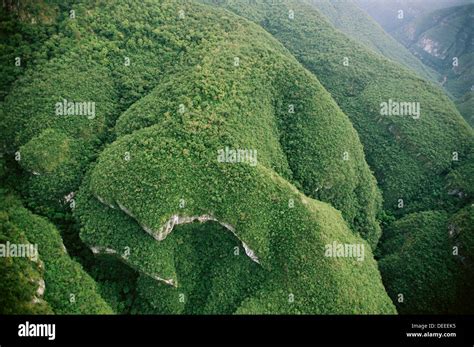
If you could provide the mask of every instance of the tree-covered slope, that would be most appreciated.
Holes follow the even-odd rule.
[[[401,64],[415,64],[369,20],[355,34],[354,23],[366,18],[357,8],[320,1],[188,1],[156,0],[111,2],[54,0],[16,4],[8,0],[0,33],[5,63],[20,55],[25,65],[2,67],[0,116],[2,184],[15,193],[0,199],[0,242],[38,243],[40,260],[1,258],[0,272],[15,285],[0,287],[5,313],[246,314],[329,314],[472,313],[473,243],[472,217],[473,189],[473,132],[441,89]],[[384,198],[384,210],[378,185],[371,171],[375,173]]]
[[[277,38],[311,71],[318,77],[352,121],[359,133],[370,165],[374,170],[384,194],[386,213],[384,225],[387,231],[377,252],[380,257],[384,282],[392,299],[402,313],[439,312],[459,313],[473,311],[470,297],[472,272],[470,242],[473,232],[468,226],[473,195],[471,186],[473,145],[472,130],[463,120],[452,103],[438,87],[417,77],[411,72],[371,52],[366,48],[333,29],[316,10],[302,3],[289,1],[271,5],[263,2],[248,6],[235,0],[221,5],[260,24]],[[382,112],[382,104],[394,102],[419,102],[421,113],[399,115]],[[463,226],[460,238],[449,234],[451,219]],[[455,257],[451,252],[456,244],[461,250]],[[426,307],[433,301],[438,301],[428,312]],[[425,258],[431,260],[425,269]]]
[[[222,226],[215,222],[210,222],[205,224],[188,224],[177,227],[168,237],[166,242],[172,242],[175,248],[172,258],[178,276],[176,280],[179,285],[171,286],[163,282],[142,274],[138,279],[137,288],[137,296],[133,304],[132,312],[146,314],[150,313],[173,314],[227,314],[235,312],[245,298],[251,295],[260,288],[266,274],[259,264],[251,260],[246,254],[241,242],[231,233]]]
[[[343,152],[334,145],[355,135],[348,122],[338,116],[337,109],[314,78],[303,69],[267,34],[247,22],[220,11],[212,12],[209,8],[196,6],[191,12],[196,22],[206,16],[196,12],[200,10],[231,27],[223,39],[217,35],[190,54],[187,60],[195,62],[164,78],[156,88],[121,115],[117,123],[118,139],[102,152],[85,189],[92,193],[86,201],[79,200],[77,210],[86,226],[81,237],[98,251],[119,252],[126,244],[132,249],[143,253],[139,258],[132,254],[124,260],[145,274],[168,284],[174,284],[178,293],[186,289],[186,280],[180,280],[180,270],[175,254],[182,251],[172,231],[175,224],[210,219],[218,221],[241,242],[258,257],[259,264],[268,275],[255,297],[249,296],[243,308],[237,311],[259,313],[391,312],[391,304],[376,293],[370,303],[361,297],[367,282],[376,279],[376,262],[367,260],[354,268],[355,260],[340,261],[338,274],[331,270],[333,259],[324,260],[323,245],[333,238],[358,243],[336,211],[329,206],[307,198],[285,179],[292,179],[313,194],[333,198],[336,205],[338,194],[345,194],[343,176],[324,171],[344,164]],[[227,163],[218,161],[218,152],[225,147],[255,149],[258,154],[258,163]],[[361,286],[351,286],[351,290],[361,294],[349,295],[344,278],[355,271]],[[339,291],[337,303],[333,303],[334,291],[324,290],[309,278],[320,278],[317,283],[332,284]],[[246,280],[236,278],[226,284],[231,288]],[[369,204],[376,195],[374,190],[364,201]],[[370,241],[376,242],[377,234],[367,235]],[[107,223],[115,225],[115,232],[110,233]],[[377,292],[382,288],[374,282],[373,289]],[[250,35],[255,39],[252,44],[245,39]],[[102,212],[93,206],[103,203]],[[322,177],[331,178],[331,182],[321,182]],[[330,118],[326,116],[325,109],[332,110]],[[331,138],[331,146],[326,148],[327,138]],[[156,251],[145,251],[146,247],[154,247]],[[188,96],[190,90],[196,92],[193,97]],[[353,225],[357,226],[358,219],[353,219]],[[226,271],[226,267],[220,267],[219,272]],[[219,292],[211,291],[211,298]]]
[[[177,26],[173,31],[165,29],[168,24],[156,5],[155,22],[162,18],[163,23],[158,29],[148,25],[142,29],[144,36],[140,37],[139,30],[130,31],[132,27],[141,28],[145,19],[137,17],[135,22],[128,12],[139,13],[139,9],[128,4],[120,6],[111,5],[114,12],[128,16],[122,22],[120,16],[109,18],[101,12],[93,22],[92,16],[80,17],[87,9],[75,6],[76,19],[66,18],[62,25],[64,38],[51,40],[53,44],[67,50],[61,56],[26,72],[4,102],[0,122],[5,137],[4,145],[11,155],[16,152],[17,161],[25,170],[25,193],[34,207],[49,198],[49,208],[58,208],[57,202],[76,189],[88,162],[93,160],[97,148],[111,137],[111,128],[120,113],[148,91],[158,81],[174,88],[175,81],[172,76],[185,73],[195,74],[186,88],[203,88],[196,84],[210,72],[199,70],[199,52],[204,52],[205,40],[187,23],[197,16],[190,14],[183,19],[173,13],[173,21]],[[281,113],[280,120],[265,124],[265,117],[260,117],[258,128],[262,133],[261,137],[249,137],[248,148],[260,151],[259,159],[300,184],[305,193],[331,203],[343,212],[352,226],[361,232],[374,235],[375,243],[379,233],[375,217],[379,204],[374,180],[364,163],[363,153],[356,134],[347,119],[340,111],[336,111],[338,122],[348,129],[349,137],[336,126],[326,126],[324,133],[331,142],[323,138],[319,129],[322,123],[312,115],[307,116],[317,104],[319,114],[326,114],[325,103],[298,106],[293,99],[306,85],[305,79],[314,77],[299,73],[299,81],[293,86],[281,78],[282,89],[292,87],[287,94],[275,101],[268,93],[265,104],[249,100],[245,112],[266,112],[275,108]],[[65,100],[77,102],[94,101],[95,115],[56,115],[56,104]],[[237,137],[257,129],[243,122],[240,127],[233,130]],[[185,99],[176,100],[164,106],[176,110],[181,106],[191,107]],[[116,25],[112,35],[99,26],[101,22]],[[234,57],[225,52],[223,45],[220,50],[227,55],[225,64],[234,64],[240,53]],[[234,102],[233,110],[220,108],[218,113],[234,113],[240,105]],[[245,78],[250,65],[242,61],[241,78]],[[119,120],[117,127],[118,132],[126,132],[124,122]],[[340,171],[339,164],[342,160],[351,169]],[[163,106],[156,104],[152,111],[158,114]],[[270,68],[268,64],[252,67],[257,70]],[[88,35],[88,27],[94,28],[96,35]],[[324,146],[332,151],[323,158]],[[213,88],[225,87],[218,80]],[[128,40],[122,40],[129,32],[134,32]],[[172,64],[180,60],[179,71]],[[206,95],[207,98],[217,99],[219,95]],[[38,166],[46,161],[50,168]],[[371,207],[367,210],[365,201],[370,201]],[[152,35],[156,41],[151,41],[146,35]],[[140,110],[143,118],[148,110]],[[207,105],[209,101],[204,99],[202,104]],[[230,30],[224,27],[214,30]],[[124,60],[132,62],[128,67]]]
[[[452,94],[454,98],[459,99],[472,91],[474,78],[474,30],[472,24],[474,16],[474,4],[445,8],[419,16],[395,31],[393,35],[416,55],[428,66],[439,72],[441,76],[441,82],[448,92]],[[460,107],[460,111],[469,123],[473,124],[474,111]]]
[[[472,0],[355,0],[355,3],[369,14],[390,34],[411,21],[419,17],[427,14],[433,11],[445,8],[456,6],[469,4]]]
[[[44,42],[60,49],[62,54],[27,69],[13,85],[2,106],[1,123],[8,155],[14,156],[21,172],[18,188],[34,210],[52,217],[64,207],[71,207],[82,224],[81,237],[94,253],[117,257],[140,274],[136,290],[143,302],[132,307],[137,312],[176,312],[175,302],[165,301],[161,308],[150,295],[165,285],[163,292],[171,298],[183,293],[197,304],[183,308],[183,313],[212,312],[220,307],[223,313],[394,313],[395,309],[384,289],[372,251],[381,235],[376,216],[380,211],[380,197],[375,180],[365,161],[362,145],[352,124],[314,75],[303,68],[283,46],[257,25],[228,12],[199,4],[151,1],[91,4],[74,4],[75,18],[64,16],[58,25],[61,33]],[[325,245],[335,243],[355,245],[365,250],[361,258],[325,256]],[[216,242],[224,249],[209,247],[209,256],[219,257],[212,271],[211,289],[198,261],[204,248]],[[64,114],[61,101],[94,102],[95,114]],[[187,236],[183,238],[177,225],[194,221],[209,222],[200,226],[182,226]],[[244,255],[237,259],[219,256],[236,248]],[[228,154],[229,149],[243,151],[244,157]],[[201,239],[192,236],[200,230],[207,236]],[[229,265],[243,276],[229,274]],[[213,239],[216,232],[224,233],[225,237]],[[224,286],[233,294],[221,295]]]
[[[26,67],[31,67],[40,61],[45,61],[58,52],[54,50],[54,46],[49,46],[46,50],[43,44],[47,39],[57,33],[56,22],[57,24],[58,9],[61,5],[51,1],[24,0],[24,1],[5,0],[0,7],[0,74],[2,78],[0,81],[0,101],[8,94],[14,81],[20,77],[24,72]]]
[[[456,101],[456,105],[459,111],[470,125],[474,127],[474,117],[473,113],[474,107],[474,91],[470,91],[466,93],[461,97],[461,98]]]
[[[37,255],[33,258],[21,257],[10,257],[2,256],[0,260],[0,273],[2,280],[0,288],[0,314],[44,314],[53,313],[47,302],[43,300],[44,288],[44,266]],[[28,240],[23,230],[19,229],[10,219],[8,213],[2,209],[0,216],[0,241],[2,245],[15,244],[29,245]]]
[[[400,313],[423,313],[427,314],[470,313],[474,308],[474,301],[472,296],[474,273],[474,253],[473,206],[467,206],[451,217],[443,211],[428,211],[410,214],[395,222],[387,229],[384,237],[386,241],[382,243],[383,247],[383,256],[379,263],[387,290]]]
[[[351,119],[361,138],[369,165],[374,171],[384,195],[385,208],[395,213],[406,213],[410,211],[445,207],[447,201],[451,200],[445,188],[444,175],[452,168],[454,161],[465,162],[472,148],[472,130],[459,114],[454,105],[438,87],[421,79],[408,70],[372,52],[334,29],[316,9],[304,3],[288,1],[272,5],[265,2],[248,5],[238,1],[227,1],[223,6],[260,24],[286,46],[302,64],[315,74],[335,99],[340,107]],[[384,114],[382,110],[383,103],[387,104],[391,101],[420,103],[420,114],[390,115]]]
[[[99,294],[94,280],[85,272],[81,266],[68,255],[58,231],[53,225],[43,218],[33,214],[22,206],[20,201],[15,197],[2,191],[0,205],[2,212],[2,241],[7,241],[15,245],[27,243],[37,247],[37,260],[32,264],[28,264],[29,259],[21,257],[17,258],[2,257],[1,273],[8,274],[2,281],[2,299],[9,299],[5,306],[2,305],[2,313],[7,314],[15,313],[32,314],[44,313],[67,314],[111,314],[112,310]],[[15,274],[11,267],[18,267]],[[19,235],[15,237],[12,233]]]
[[[338,29],[359,42],[364,44],[376,52],[415,71],[422,77],[426,79],[436,81],[438,77],[436,72],[425,65],[408,51],[405,47],[383,30],[378,23],[356,5],[355,1],[349,0],[342,1],[324,0],[310,0],[309,2],[314,6]]]

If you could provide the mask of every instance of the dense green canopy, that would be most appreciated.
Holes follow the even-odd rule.
[[[393,213],[402,214],[431,208],[445,208],[450,199],[445,189],[444,175],[455,165],[453,157],[455,151],[459,162],[467,162],[473,147],[473,130],[460,116],[454,105],[439,87],[422,79],[412,72],[372,51],[367,47],[349,38],[338,31],[311,4],[292,0],[279,2],[271,6],[267,1],[247,3],[236,0],[230,0],[218,4],[261,25],[284,45],[302,64],[315,74],[350,119],[360,136],[369,165],[374,171],[384,197],[384,207]],[[381,103],[390,101],[419,103],[420,111],[419,118],[415,115],[395,115],[389,116],[381,114]],[[404,201],[404,209],[398,209],[399,199]]]
[[[322,14],[337,16],[321,3],[317,7],[309,1],[127,1],[113,2],[86,1],[26,3],[3,11],[0,42],[11,62],[20,54],[25,65],[3,68],[0,98],[1,162],[2,193],[0,241],[38,243],[40,261],[3,258],[0,270],[14,285],[0,289],[13,304],[5,305],[4,313],[260,314],[370,314],[468,312],[473,308],[468,299],[474,258],[472,220],[473,131],[439,87],[338,31]],[[420,117],[383,115],[380,106],[388,101],[420,103]],[[336,13],[343,26],[351,26],[348,10]],[[402,54],[412,67],[420,63]],[[37,294],[44,279],[44,295]],[[38,42],[31,43],[37,30]]]
[[[70,258],[62,242],[61,237],[57,229],[45,219],[33,214],[23,207],[17,198],[2,193],[0,202],[2,223],[2,238],[7,237],[10,243],[36,245],[38,260],[32,262],[26,258],[1,258],[6,267],[2,266],[1,271],[7,275],[1,283],[2,301],[5,300],[5,305],[1,306],[3,314],[19,313],[26,314],[41,313],[70,314],[111,314],[112,310],[99,294],[94,281],[77,262]],[[12,268],[20,267],[17,274],[21,274],[20,278],[15,277]],[[4,297],[2,293],[9,293]],[[18,236],[8,236],[13,234]],[[44,287],[41,291],[39,287]]]

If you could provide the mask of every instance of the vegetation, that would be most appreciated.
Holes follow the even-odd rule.
[[[469,124],[473,124],[473,111],[467,102],[470,98],[473,77],[472,57],[474,53],[474,47],[472,43],[472,29],[470,23],[474,9],[471,0],[448,0],[430,1],[412,0],[405,2],[397,2],[382,0],[355,0],[356,4],[366,11],[390,34],[403,45],[429,69],[436,72],[439,81],[450,96],[455,101],[459,111]],[[458,59],[454,67],[454,58]]]
[[[445,212],[431,211],[410,214],[393,223],[384,233],[387,241],[383,243],[383,257],[379,262],[385,285],[388,292],[400,313],[421,313],[430,314],[472,312],[474,301],[469,293],[472,289],[472,279],[474,275],[473,261],[473,208],[469,206],[459,212],[450,219]]]
[[[464,94],[463,97],[456,102],[456,105],[459,111],[470,125],[473,126],[474,124],[474,114],[472,110],[474,109],[474,91],[471,91]]]
[[[339,1],[329,0],[311,0],[310,3],[320,11],[332,25],[357,41],[364,44],[374,51],[417,72],[422,77],[428,80],[437,81],[439,77],[436,72],[425,65],[413,55],[401,44],[382,29],[377,22],[357,6],[356,1],[350,0]]]
[[[241,244],[232,234],[217,223],[209,224],[190,224],[177,228],[169,237],[175,245],[174,260],[179,276],[177,280],[179,287],[173,287],[145,276],[140,277],[137,289],[138,293],[137,299],[134,304],[134,308],[138,313],[189,314],[227,314],[234,313],[243,299],[249,296],[257,290],[264,279],[264,272],[260,266],[245,255],[245,251]]]
[[[223,6],[260,24],[277,38],[310,70],[315,73],[353,122],[361,137],[369,164],[374,170],[385,198],[386,220],[389,227],[392,220],[391,214],[399,215],[431,209],[444,209],[452,213],[459,207],[472,201],[469,173],[472,169],[472,131],[463,121],[452,104],[437,87],[416,77],[410,72],[372,53],[365,48],[331,29],[320,13],[295,2],[284,2],[270,6],[260,3],[248,6],[236,1],[227,1]],[[412,294],[412,301],[402,307],[397,304],[399,310],[406,313],[424,312],[422,306],[430,300],[419,300],[431,287],[428,283],[441,283],[429,298],[446,296],[432,312],[455,312],[466,311],[460,302],[467,302],[469,288],[455,284],[449,284],[453,277],[465,275],[471,279],[472,275],[446,261],[446,271],[439,272],[437,277],[432,279],[429,272],[417,281],[412,280],[417,273],[416,266],[422,266],[420,247],[398,253],[391,258],[387,245],[377,251],[384,256],[384,277],[387,288],[395,303],[402,288]],[[421,103],[422,114],[418,120],[408,117],[383,117],[380,112],[380,103],[389,99],[396,100],[417,101]],[[415,234],[421,240],[432,235],[433,248],[423,248],[424,256],[434,259],[433,268],[440,262],[446,260],[446,241],[439,235],[441,222]],[[343,10],[338,12],[339,25],[350,22]],[[439,219],[427,211],[420,214],[427,214],[433,224]],[[400,273],[405,267],[416,268],[405,276]],[[401,232],[396,223],[391,228]],[[324,8],[324,3],[316,5]]]
[[[2,78],[0,81],[0,102],[9,93],[12,84],[23,74],[27,67],[32,67],[38,62],[44,62],[55,53],[50,45],[46,51],[43,44],[51,36],[57,33],[56,20],[58,5],[49,2],[30,0],[19,1],[9,0],[5,0],[0,8],[0,46],[2,53],[0,57],[0,74]]]
[[[69,1],[59,4],[52,0],[15,5],[9,0],[4,7],[1,42],[9,62],[16,54],[25,57],[21,70],[3,66],[0,120],[2,155],[1,241],[30,242],[39,245],[39,260],[1,258],[1,274],[12,279],[12,287],[0,286],[1,295],[14,303],[5,306],[4,313],[231,314],[366,314],[473,312],[470,298],[473,251],[472,208],[473,132],[443,90],[402,65],[424,70],[389,38],[371,21],[356,35],[353,24],[364,13],[324,2],[271,1],[123,1],[119,2]],[[382,115],[380,104],[389,100],[420,103],[421,117]],[[354,245],[365,252],[361,255],[327,255],[328,244]],[[350,38],[333,26],[352,33]]]
[[[51,309],[47,303],[41,298],[40,289],[44,271],[40,259],[35,260],[24,257],[9,257],[1,256],[0,275],[2,279],[0,286],[0,290],[2,294],[0,298],[0,314],[45,314],[52,313]],[[10,219],[8,214],[3,210],[0,215],[1,228],[0,237],[1,243],[5,245],[9,242],[13,244],[28,244],[28,241],[23,231],[18,228]]]
[[[176,257],[174,233],[157,242],[146,231],[157,238],[163,225],[176,214],[182,217],[210,215],[222,223],[231,225],[238,239],[246,243],[258,255],[262,268],[275,274],[257,294],[267,293],[279,297],[274,306],[252,304],[244,312],[393,312],[393,307],[384,298],[383,290],[377,282],[377,268],[372,259],[358,265],[356,275],[350,264],[358,263],[353,260],[340,261],[338,275],[322,268],[332,266],[333,259],[328,259],[318,267],[326,239],[330,235],[338,239],[354,238],[336,211],[328,206],[303,197],[286,179],[292,180],[314,194],[340,205],[352,225],[368,231],[363,234],[375,245],[380,233],[375,221],[378,194],[367,167],[362,160],[342,160],[345,149],[354,158],[363,158],[361,147],[357,145],[357,136],[347,120],[314,77],[301,68],[290,55],[261,30],[238,18],[227,14],[222,25],[232,27],[224,39],[210,33],[208,41],[191,51],[184,62],[194,62],[189,66],[165,75],[155,88],[121,115],[117,122],[117,140],[103,151],[78,195],[76,211],[84,226],[81,234],[84,241],[99,252],[113,253],[143,274],[177,284],[178,291],[189,286],[179,278],[191,271],[181,268]],[[225,147],[255,149],[258,154],[258,165],[218,163],[217,151]],[[317,272],[326,274],[339,293],[338,304],[331,304],[334,291],[323,291],[317,286],[309,286],[307,279]],[[194,5],[193,10],[186,10],[198,23],[214,17],[218,24],[222,12]],[[348,278],[360,277],[360,285],[351,285],[351,291],[374,291],[370,302],[344,291]],[[192,306],[195,312],[203,312],[210,303],[203,301],[201,292]],[[228,291],[238,293],[242,278],[235,278],[233,282],[227,282]],[[359,200],[360,211],[372,211],[373,222],[353,208]],[[314,209],[321,210],[326,222],[318,222]],[[300,299],[292,305],[287,304],[289,293]],[[261,45],[249,44],[246,39],[251,34]],[[200,91],[192,100],[189,95],[189,90]],[[295,113],[289,112],[289,104],[295,105]],[[130,247],[130,255],[124,256],[125,248]],[[235,57],[240,57],[239,65],[235,67]],[[284,275],[283,269],[287,269],[293,275]],[[235,310],[235,304],[228,303],[230,310]],[[291,276],[282,282],[280,276]],[[180,34],[179,30],[169,30],[174,34]],[[341,165],[347,165],[347,169],[340,171]],[[376,281],[368,287],[366,281]],[[180,207],[181,198],[186,203]],[[143,288],[137,293],[147,293]]]
[[[4,220],[3,227],[23,237],[17,239],[9,237],[10,242],[19,241],[37,245],[39,256],[43,263],[40,267],[40,271],[30,264],[26,264],[29,260],[22,258],[15,258],[13,266],[22,267],[28,266],[29,271],[19,270],[21,277],[10,282],[2,281],[2,287],[6,285],[12,288],[1,292],[12,293],[5,298],[13,300],[5,306],[6,313],[48,313],[53,312],[57,314],[107,314],[113,312],[99,295],[94,281],[82,268],[78,263],[70,258],[55,227],[44,219],[33,214],[23,207],[18,199],[8,194],[2,196],[0,203]],[[44,277],[45,286],[44,293],[44,300],[28,300],[37,289],[38,283]],[[7,278],[16,277],[11,274],[12,270],[2,268],[2,272],[7,270],[10,274]],[[4,258],[8,265],[12,258]]]
[[[316,75],[350,119],[359,133],[369,165],[373,169],[384,196],[384,207],[393,214],[401,214],[433,208],[444,208],[450,199],[444,188],[444,174],[451,169],[453,162],[453,152],[457,152],[461,161],[467,158],[472,147],[473,132],[458,113],[454,105],[438,87],[421,79],[412,73],[372,52],[362,45],[335,31],[327,21],[314,7],[301,3],[286,1],[270,6],[263,2],[247,5],[237,1],[227,1],[221,5],[260,24],[288,48],[300,62]],[[420,118],[414,119],[409,116],[386,116],[381,114],[381,103],[389,100],[420,103]],[[404,208],[398,208],[400,199],[404,200]],[[289,13],[294,13],[294,18],[290,18]],[[349,63],[344,65],[345,57]]]
[[[441,76],[440,80],[445,88],[454,98],[462,103],[466,102],[472,90],[474,75],[474,66],[473,62],[474,52],[474,46],[473,42],[474,32],[470,24],[474,13],[474,4],[444,8],[419,16],[394,32],[394,36],[423,61],[427,65],[437,71]],[[473,119],[473,113],[472,108],[469,109],[461,106],[459,110],[466,120],[472,125]]]

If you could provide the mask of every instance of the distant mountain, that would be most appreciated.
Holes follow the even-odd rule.
[[[474,20],[474,4],[459,6],[437,10],[428,14],[420,16],[396,30],[393,35],[407,47],[427,65],[440,73],[442,78],[441,82],[449,93],[457,99],[462,98],[458,103],[463,104],[470,98],[466,93],[470,92],[474,87],[474,28],[472,24]],[[474,125],[474,115],[472,109],[468,110],[461,107],[464,116],[469,123]]]
[[[349,0],[345,1],[319,0],[310,0],[311,4],[324,14],[334,26],[349,36],[364,44],[373,50],[398,63],[410,68],[426,79],[437,80],[439,76],[435,71],[425,65],[408,51],[404,46],[391,36],[369,15],[358,7],[355,1]]]
[[[357,5],[364,10],[380,24],[388,33],[392,33],[394,31],[410,22],[417,17],[427,14],[435,10],[461,5],[472,3],[472,0],[354,0]],[[399,11],[403,11],[403,15],[401,17]]]
[[[454,100],[463,117],[472,125],[474,124],[474,114],[472,110],[472,91],[474,78],[473,73],[474,39],[472,22],[474,18],[474,5],[472,1],[458,0],[423,1],[419,0],[399,1],[375,0],[354,0],[355,4],[365,11],[398,41],[406,47],[430,69],[435,70],[439,77],[439,81]],[[346,3],[338,10],[340,14]]]

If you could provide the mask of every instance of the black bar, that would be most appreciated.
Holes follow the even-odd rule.
[[[171,344],[196,344],[200,343],[213,344],[296,344],[309,343],[313,345],[322,343],[329,344],[423,345],[474,346],[474,316],[0,316],[0,346],[27,344],[127,344],[133,345],[149,343],[156,345]],[[51,341],[46,337],[18,337],[20,324],[28,322],[37,324],[55,324],[55,339]],[[407,337],[407,333],[456,333],[456,337]],[[427,326],[421,331],[423,325]]]

